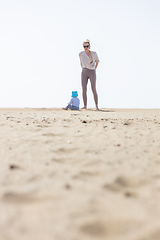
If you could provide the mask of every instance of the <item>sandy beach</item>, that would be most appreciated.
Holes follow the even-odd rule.
[[[22,109],[0,109],[0,229],[0,240],[130,240],[160,240],[160,113],[160,109],[102,109],[96,112],[92,109],[76,111],[57,109],[35,109],[26,108]]]

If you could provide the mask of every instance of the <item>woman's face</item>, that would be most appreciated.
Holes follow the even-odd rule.
[[[90,49],[90,47],[89,43],[84,43],[83,46],[85,51]]]

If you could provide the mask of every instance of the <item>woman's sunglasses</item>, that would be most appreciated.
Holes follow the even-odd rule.
[[[85,49],[86,47],[89,48],[89,45],[83,46]]]

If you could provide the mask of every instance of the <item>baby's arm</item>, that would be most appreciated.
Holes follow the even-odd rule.
[[[71,105],[73,101],[72,102],[72,98],[68,104],[69,105]]]

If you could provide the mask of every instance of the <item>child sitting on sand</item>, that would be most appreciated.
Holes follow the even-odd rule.
[[[79,106],[80,102],[79,98],[77,98],[78,94],[77,91],[72,91],[72,96],[70,97],[72,97],[70,101],[66,107],[61,109],[65,110],[69,109],[68,108],[72,110],[79,110]]]

